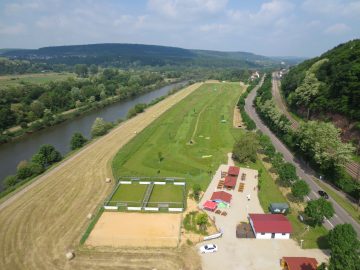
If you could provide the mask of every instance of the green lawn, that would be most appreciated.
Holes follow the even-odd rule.
[[[148,185],[142,185],[135,182],[131,184],[120,184],[116,191],[113,195],[110,200],[110,203],[107,205],[113,206],[111,205],[116,205],[116,202],[135,202],[133,206],[140,206],[141,203],[143,199],[145,192],[148,187]],[[127,206],[131,206],[133,205],[129,205]]]
[[[141,176],[174,176],[186,178],[188,187],[195,182],[199,183],[205,189],[210,181],[211,177],[220,164],[227,161],[226,153],[231,151],[236,136],[240,136],[244,131],[232,128],[232,122],[233,110],[241,92],[240,85],[236,83],[222,83],[220,84],[205,84],[182,101],[175,105],[121,149],[113,160],[113,172],[115,177],[132,175]],[[194,132],[196,122],[198,125],[194,137],[194,142],[191,146],[189,142]],[[160,162],[158,156],[160,151],[164,159]],[[226,123],[221,123],[222,116],[226,119]]]
[[[300,244],[300,239],[304,240],[303,244],[303,248],[307,249],[316,248],[327,249],[328,245],[324,237],[327,235],[327,231],[323,226],[312,228],[311,226],[307,232],[307,225],[299,221],[297,211],[292,210],[287,216],[291,223],[293,228],[292,238],[297,240]],[[261,172],[260,179],[261,187],[259,191],[259,200],[262,207],[267,214],[269,211],[268,206],[273,202],[287,202],[287,200],[280,191],[278,187],[275,182],[267,171],[263,164],[261,160],[257,160],[256,163],[246,164],[248,166]]]
[[[158,203],[158,202],[162,203],[169,202],[182,203],[183,201],[183,191],[184,187],[182,186],[173,185],[171,182],[170,184],[162,185],[154,185],[149,201],[150,205],[152,203]],[[177,206],[182,207],[180,204]]]

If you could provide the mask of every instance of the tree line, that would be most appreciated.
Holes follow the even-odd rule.
[[[87,78],[68,78],[67,80],[50,82],[45,84],[36,84],[24,82],[18,85],[1,86],[0,91],[0,132],[5,133],[2,137],[12,134],[4,131],[9,128],[18,125],[25,129],[32,131],[39,129],[45,126],[49,126],[61,121],[62,115],[60,114],[71,109],[85,110],[90,107],[94,106],[98,103],[114,98],[121,100],[135,96],[152,90],[165,84],[164,78],[162,74],[158,72],[144,71],[122,71],[110,68],[103,70],[97,74]]]
[[[350,143],[342,143],[340,135],[340,130],[335,127],[332,123],[327,123],[320,121],[312,121],[302,122],[299,128],[295,131],[291,129],[291,124],[287,117],[280,112],[273,101],[271,91],[271,75],[267,74],[263,86],[259,88],[256,99],[254,104],[259,115],[267,125],[290,149],[301,155],[302,158],[309,162],[311,166],[317,170],[338,187],[356,199],[360,199],[360,184],[344,173],[344,164],[351,159],[351,155],[355,149]]]

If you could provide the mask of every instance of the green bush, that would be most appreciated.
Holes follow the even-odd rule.
[[[72,137],[70,142],[71,150],[74,150],[82,147],[87,141],[87,140],[81,133],[77,132],[75,133],[74,133]]]

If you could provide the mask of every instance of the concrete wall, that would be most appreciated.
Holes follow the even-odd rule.
[[[283,235],[280,233],[275,233],[275,238],[272,238],[271,235],[273,234],[269,233],[265,233],[264,235],[260,233],[256,233],[256,239],[289,239],[291,234],[287,233],[284,235]]]

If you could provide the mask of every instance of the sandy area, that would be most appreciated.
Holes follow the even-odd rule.
[[[77,253],[74,261],[66,261],[65,254],[70,250],[77,250],[81,236],[85,231],[90,221],[87,219],[87,215],[94,212],[113,188],[113,184],[106,184],[105,179],[112,176],[111,163],[113,157],[119,149],[146,127],[160,115],[197,89],[202,83],[198,83],[178,92],[155,105],[130,120],[123,123],[108,134],[88,145],[82,150],[56,167],[22,190],[4,202],[0,206],[0,269],[9,269],[13,270],[22,269],[50,270],[59,269],[145,269],[143,265],[159,269],[177,269],[184,268],[185,260],[181,260],[176,252],[167,250],[137,254],[137,251],[132,251],[130,256],[107,253],[105,262],[96,259],[98,255],[101,259],[102,254]],[[134,262],[128,258],[137,258]],[[82,260],[83,257],[92,259]],[[167,254],[163,256],[155,254]]]
[[[176,247],[178,243],[181,221],[181,214],[153,213],[131,213],[109,212],[104,212],[95,226],[88,239],[86,244],[92,246],[104,246],[121,247],[125,246],[142,247]]]

